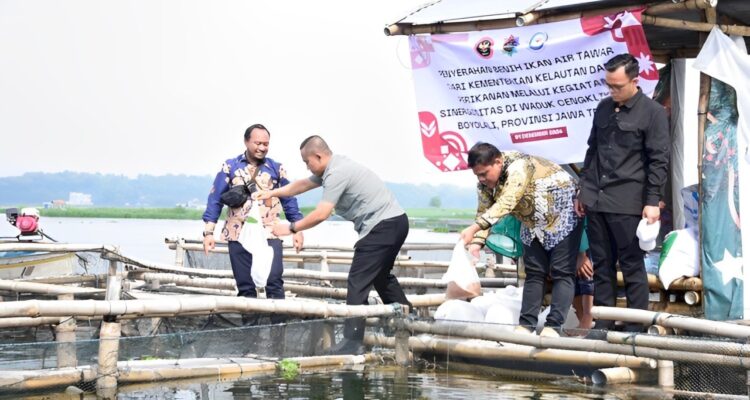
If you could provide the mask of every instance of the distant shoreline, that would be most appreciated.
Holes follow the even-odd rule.
[[[203,210],[179,207],[167,208],[104,207],[68,207],[62,208],[39,209],[41,217],[68,218],[108,218],[141,219],[202,220]],[[443,231],[455,231],[457,226],[466,225],[475,218],[476,213],[474,209],[415,208],[414,208],[408,208],[406,211],[412,226]],[[301,212],[306,215],[312,211],[314,207],[302,207]],[[225,217],[226,209],[224,209],[222,218]]]

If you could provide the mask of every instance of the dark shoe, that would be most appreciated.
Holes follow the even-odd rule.
[[[591,329],[584,337],[585,339],[598,340],[602,340],[606,341],[607,335],[607,331],[603,330]]]
[[[365,348],[362,340],[347,339],[345,337],[341,342],[324,351],[324,355],[361,355],[365,353]]]

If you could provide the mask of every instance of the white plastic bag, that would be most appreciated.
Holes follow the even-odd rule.
[[[459,241],[454,248],[451,260],[447,272],[443,275],[442,280],[448,283],[446,294],[446,299],[468,299],[482,295],[479,277],[469,255],[465,249],[462,241]]]
[[[252,218],[256,221],[255,223],[245,222],[239,236],[238,241],[252,256],[251,278],[252,278],[256,288],[262,288],[266,286],[268,277],[270,275],[274,254],[274,249],[268,245],[266,229],[263,226],[257,202],[253,201],[249,215]]]

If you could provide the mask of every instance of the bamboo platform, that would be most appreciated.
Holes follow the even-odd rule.
[[[378,351],[364,358],[308,358],[303,363],[327,365],[373,361],[378,353],[394,349],[393,357],[399,364],[408,365],[417,356],[469,361],[495,367],[514,363],[538,374],[585,371],[587,381],[609,384],[655,381],[664,389],[673,386],[673,363],[696,362],[723,367],[743,368],[750,363],[743,343],[666,336],[662,338],[610,332],[606,341],[564,337],[554,338],[520,334],[493,328],[491,324],[431,320],[431,312],[445,301],[445,284],[440,278],[398,277],[419,317],[408,315],[400,305],[383,305],[375,291],[370,293],[370,305],[350,306],[340,303],[346,296],[346,272],[329,272],[328,264],[344,265],[351,263],[352,249],[312,247],[284,258],[287,265],[318,264],[320,269],[285,268],[284,276],[287,300],[237,298],[235,283],[230,270],[188,267],[178,261],[193,244],[178,240],[166,243],[178,250],[175,264],[154,263],[127,256],[113,246],[41,244],[43,251],[63,253],[81,251],[98,253],[109,265],[106,273],[21,280],[0,280],[0,293],[6,300],[0,308],[0,329],[48,326],[54,327],[58,338],[58,368],[30,371],[4,371],[0,380],[0,392],[95,382],[99,393],[105,395],[121,384],[191,377],[219,377],[254,371],[272,371],[278,366],[276,361],[199,359],[158,362],[125,363],[117,358],[123,323],[140,324],[145,320],[153,333],[161,320],[173,318],[196,318],[222,314],[239,315],[255,313],[333,320],[354,317],[368,318],[370,324],[388,327],[388,333],[367,333],[366,343]],[[666,293],[679,293],[682,300],[686,293],[703,291],[699,278],[688,278],[675,281],[666,292],[651,275],[649,281],[652,291],[662,293],[662,301],[652,303],[652,308],[662,313],[631,313],[622,309],[595,308],[595,318],[655,324],[655,331],[701,332],[720,338],[749,339],[750,328],[735,324],[710,322],[667,314],[670,309],[701,307],[683,302],[669,302]],[[74,343],[77,325],[99,324],[100,357],[97,365],[79,366],[69,344]],[[478,267],[484,291],[520,284],[516,266],[488,262]],[[452,246],[427,244],[407,246],[395,264],[417,271],[448,267],[446,262],[412,260],[408,251],[450,250]],[[322,336],[325,346],[335,344],[335,333],[329,331]],[[559,365],[560,369],[550,371],[550,365]],[[18,301],[6,301],[13,295]],[[17,246],[31,248],[31,243]]]

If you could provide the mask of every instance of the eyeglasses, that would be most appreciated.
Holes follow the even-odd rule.
[[[637,81],[637,78],[633,78],[635,79],[632,79],[626,83],[622,84],[611,84],[605,81],[604,82],[609,89],[613,91],[619,91],[623,89],[632,83]]]

